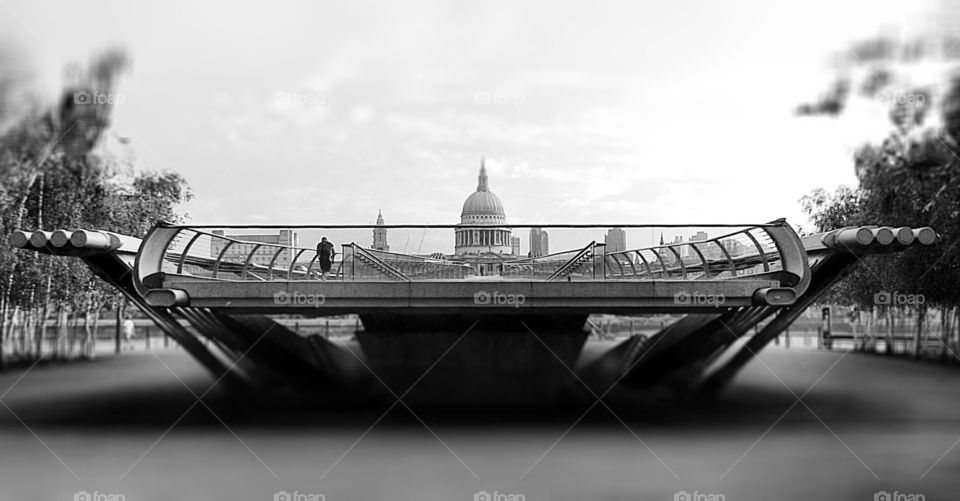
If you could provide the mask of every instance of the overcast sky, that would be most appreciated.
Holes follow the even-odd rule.
[[[46,81],[56,80],[65,61],[85,60],[97,50],[114,45],[126,46],[134,61],[133,71],[121,82],[114,133],[131,138],[140,168],[172,168],[184,174],[198,197],[188,208],[194,221],[206,223],[373,223],[380,208],[389,223],[457,223],[462,202],[475,188],[480,156],[486,154],[491,188],[503,199],[510,222],[760,222],[782,217],[804,224],[797,199],[815,188],[855,183],[850,153],[859,142],[885,132],[881,111],[868,123],[793,117],[796,104],[816,97],[830,78],[829,56],[852,40],[917,18],[922,2],[816,0],[791,2],[754,1],[444,2],[261,2],[246,8],[229,1],[100,2],[0,0],[0,33],[23,49]]]

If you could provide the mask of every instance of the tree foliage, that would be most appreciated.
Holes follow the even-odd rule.
[[[856,87],[859,96],[878,100],[887,106],[890,132],[882,141],[864,145],[855,152],[853,163],[860,185],[854,189],[843,187],[832,193],[817,189],[800,200],[804,209],[820,232],[850,225],[880,224],[890,226],[933,227],[941,236],[940,245],[915,249],[910,252],[870,257],[834,292],[833,299],[872,307],[874,293],[882,290],[924,295],[927,305],[954,306],[960,304],[956,284],[960,282],[960,257],[955,244],[960,240],[960,104],[960,77],[945,78],[941,85],[920,87],[913,84],[910,70],[928,63],[923,48],[931,45],[913,41],[899,44],[892,40],[879,39],[858,44],[850,49],[849,66],[868,66],[861,83],[848,77],[855,72],[847,66],[838,81],[819,101],[798,107],[798,114],[826,114],[835,116],[843,112],[852,93],[837,91]],[[823,106],[824,100],[837,102],[830,106]]]
[[[180,174],[170,172],[139,172],[108,155],[98,153],[96,147],[108,131],[113,104],[77,100],[78,93],[113,93],[120,73],[128,66],[128,59],[122,51],[109,51],[94,59],[78,83],[64,88],[53,106],[26,114],[8,126],[0,136],[0,233],[5,243],[14,230],[99,229],[140,237],[158,220],[177,221],[185,217],[177,212],[179,205],[193,197],[187,184]],[[75,312],[97,309],[112,303],[117,294],[96,278],[79,260],[58,258],[12,248],[0,244],[0,313],[7,324],[13,309],[48,311],[62,305]],[[0,109],[5,101],[0,98]]]

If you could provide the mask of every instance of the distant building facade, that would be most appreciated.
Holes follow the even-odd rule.
[[[529,247],[529,257],[541,257],[549,254],[549,236],[547,232],[538,227],[530,228]]]
[[[605,249],[606,253],[621,252],[627,250],[626,241],[626,234],[624,230],[620,228],[611,228],[604,237]]]
[[[670,245],[675,249],[676,249],[681,259],[685,259],[690,256],[691,251],[688,245],[682,245],[684,242],[683,238],[679,235],[676,235]]]
[[[240,241],[229,246],[223,256],[223,260],[233,262],[245,262],[252,251],[254,253],[249,263],[269,266],[272,260],[274,267],[288,268],[293,260],[299,242],[298,235],[290,230],[281,230],[276,234],[230,235],[225,235],[224,230],[214,230],[212,234]],[[221,238],[211,238],[211,256],[215,258],[222,254],[229,241]],[[277,245],[290,247],[277,254],[278,249]]]
[[[734,238],[727,238],[720,241],[721,244],[730,256],[735,257],[744,254],[746,250],[744,244],[740,241]]]
[[[516,236],[511,236],[511,248],[513,256],[520,256],[521,249],[521,238]]]
[[[671,244],[697,244],[696,249],[700,251],[699,254],[692,249],[690,245],[681,245],[678,249],[681,258],[685,260],[689,258],[696,260],[700,260],[700,253],[705,259],[712,260],[726,260],[728,253],[732,258],[743,254],[746,250],[744,244],[735,238],[726,238],[719,241],[719,245],[716,241],[707,242],[709,236],[705,231],[700,231],[690,237],[688,241],[684,242],[680,236],[676,236]]]

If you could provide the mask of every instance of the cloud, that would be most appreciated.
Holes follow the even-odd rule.
[[[131,102],[118,112],[117,128],[156,153],[140,152],[142,158],[182,170],[202,201],[191,211],[198,221],[311,221],[335,218],[342,222],[367,222],[381,207],[388,220],[400,222],[456,222],[463,199],[474,189],[480,155],[490,158],[491,182],[513,221],[723,220],[796,210],[796,198],[817,186],[831,187],[854,178],[848,154],[858,139],[838,125],[799,123],[789,114],[817,76],[826,50],[838,47],[842,39],[898,9],[894,3],[857,2],[778,5],[757,0],[736,3],[690,2],[647,4],[613,1],[599,6],[536,4],[452,4],[430,0],[401,4],[336,4],[276,5],[279,16],[264,16],[262,9],[213,0],[195,10],[148,5],[111,17],[77,9],[64,19],[49,19],[48,8],[21,1],[11,6],[53,53],[68,53],[78,42],[77,29],[126,37],[139,71],[123,90]],[[821,13],[840,10],[839,15],[823,20]],[[128,33],[115,26],[142,26]]]

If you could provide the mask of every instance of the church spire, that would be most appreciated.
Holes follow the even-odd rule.
[[[477,191],[489,191],[488,180],[487,174],[485,166],[485,158],[481,156],[481,164],[480,169],[478,186]]]
[[[387,241],[387,229],[383,227],[384,225],[384,220],[382,215],[382,211],[378,209],[378,215],[376,225],[377,227],[373,228],[373,243],[371,247],[373,249],[383,251],[389,251],[389,245]]]

